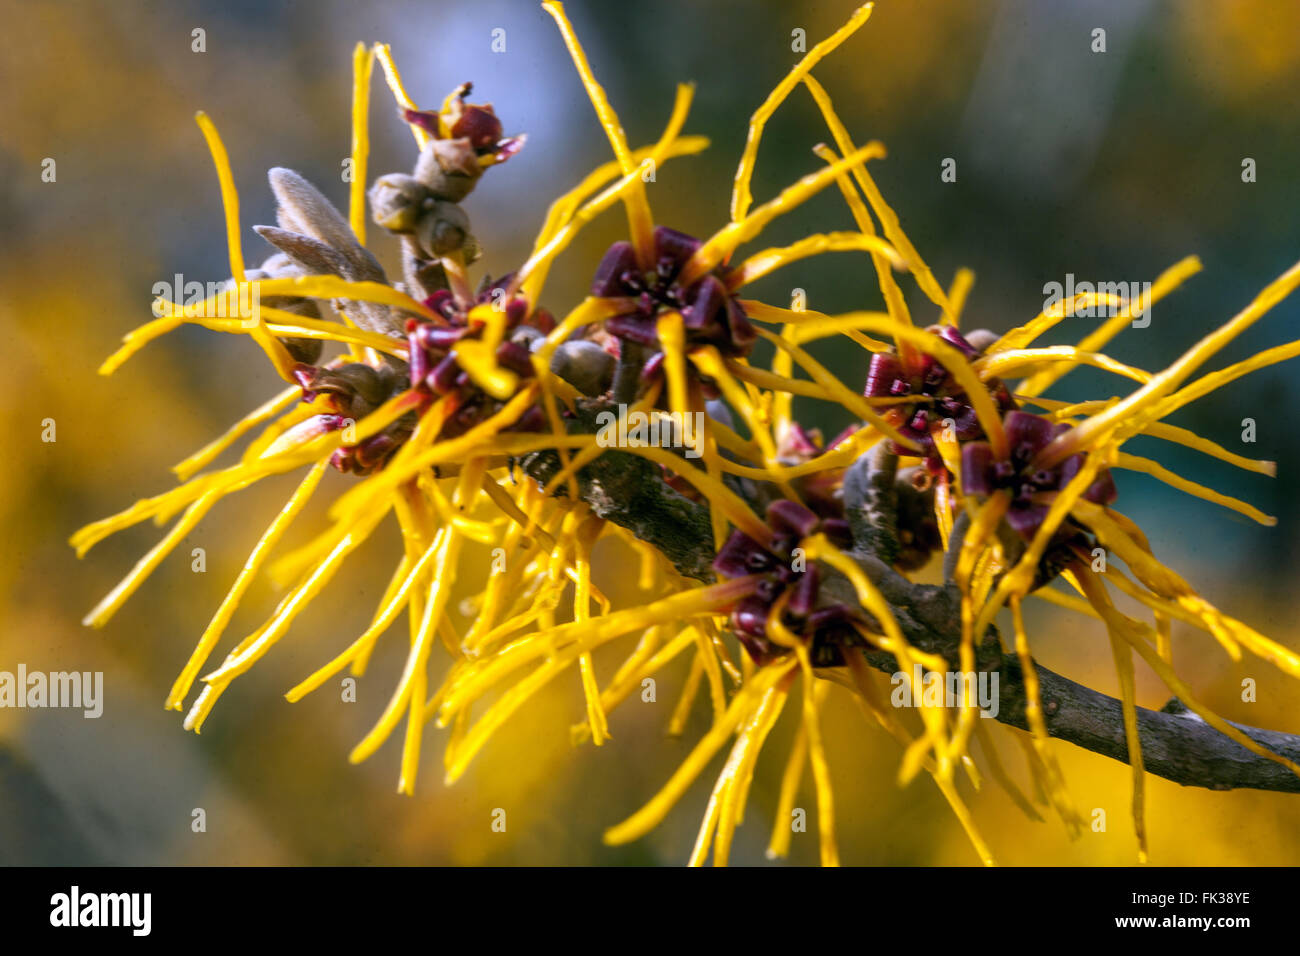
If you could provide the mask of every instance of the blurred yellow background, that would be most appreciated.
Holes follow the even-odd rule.
[[[604,848],[599,835],[656,791],[707,724],[703,699],[682,741],[662,734],[686,663],[660,681],[659,704],[630,701],[612,715],[609,746],[571,748],[567,727],[583,715],[578,677],[558,682],[506,728],[455,788],[440,783],[442,731],[429,731],[417,797],[396,795],[398,743],[356,768],[345,757],[382,709],[406,653],[400,637],[382,643],[353,704],[323,692],[290,706],[281,694],[362,631],[396,560],[392,528],[366,546],[267,659],[231,688],[198,738],[160,704],[212,611],[291,484],[287,479],[226,501],[101,633],[77,623],[160,533],[148,524],[108,540],[79,563],[65,542],[75,528],[170,486],[169,467],[274,392],[277,380],[247,339],[187,328],[151,346],[108,380],[94,373],[125,331],[147,320],[155,281],[221,281],[228,273],[217,181],[192,114],[203,108],[222,131],[234,168],[250,265],[263,253],[250,225],[274,221],[266,168],[295,167],[343,206],[353,43],[388,40],[414,99],[430,107],[465,79],[529,145],[467,202],[493,276],[522,262],[549,201],[609,155],[553,23],[531,2],[25,2],[0,0],[8,41],[0,58],[0,321],[10,378],[0,390],[5,465],[0,473],[0,669],[104,671],[107,702],[98,721],[74,711],[0,709],[0,863],[680,864],[687,857],[713,777],[707,772],[659,830],[632,847]],[[817,71],[858,142],[879,137],[891,150],[877,178],[942,284],[962,265],[977,271],[967,322],[1004,331],[1042,308],[1042,284],[1065,277],[1145,281],[1187,253],[1200,254],[1206,271],[1155,310],[1151,328],[1121,337],[1115,356],[1155,369],[1238,309],[1298,256],[1300,7],[1290,2],[987,2],[882,0],[865,28]],[[607,4],[574,0],[568,9],[634,144],[657,138],[678,80],[699,82],[690,131],[713,138],[709,153],[665,165],[651,194],[659,221],[701,235],[723,225],[747,117],[794,62],[792,30],[816,43],[848,17],[852,4],[720,1]],[[1227,612],[1296,647],[1297,443],[1293,366],[1276,367],[1236,384],[1176,421],[1235,449],[1245,416],[1257,420],[1259,441],[1242,453],[1280,461],[1275,482],[1161,445],[1137,450],[1280,517],[1270,530],[1131,474],[1120,477],[1123,510],[1141,522],[1160,555]],[[826,717],[844,861],[859,864],[977,864],[962,830],[928,779],[897,788],[898,749],[835,688]],[[1157,864],[1290,865],[1300,859],[1300,797],[1265,793],[1213,793],[1148,778],[1151,860]],[[1106,810],[1107,829],[1069,842],[1059,822],[1031,823],[991,784],[968,799],[998,861],[1010,864],[1133,864],[1128,767],[1057,743],[1076,804]],[[1207,636],[1176,631],[1176,661],[1206,702],[1233,721],[1300,732],[1300,687],[1254,660],[1233,665]],[[1038,659],[1074,680],[1116,694],[1109,648],[1101,627],[1038,605],[1029,620]],[[880,305],[866,260],[841,255],[803,264],[766,281],[758,294],[781,305],[798,286],[821,312]],[[809,149],[827,135],[806,93],[797,90],[769,128],[754,191],[760,201],[819,164]],[[791,728],[779,725],[764,753],[733,861],[761,863]],[[560,313],[581,297],[600,253],[623,227],[614,214],[593,225],[553,273],[546,299]],[[372,101],[372,174],[409,167],[412,145],[377,74]],[[852,225],[833,190],[773,229],[772,243]],[[1300,336],[1300,307],[1286,302],[1222,357],[1225,362]],[[1100,373],[1077,371],[1054,395],[1104,398],[1117,386]],[[596,583],[626,593],[632,565],[611,550]],[[276,596],[260,584],[229,633],[254,624]],[[1001,756],[1028,787],[1013,732],[998,725]],[[863,362],[827,348],[823,357],[859,388]],[[1157,709],[1168,697],[1150,674],[1140,673],[1140,703]],[[816,831],[795,837],[791,862],[816,862]],[[189,547],[206,549],[207,572],[190,571]],[[958,182],[939,182],[943,158],[957,158]],[[1093,28],[1107,29],[1107,53],[1088,50]],[[1241,182],[1242,157],[1257,160],[1258,182]],[[1242,678],[1258,681],[1257,703],[1240,701]],[[207,833],[191,832],[193,809],[206,810]],[[492,831],[493,809],[507,810],[507,832]],[[56,421],[57,441],[41,441],[44,419]],[[506,52],[491,52],[495,29],[505,29]],[[394,248],[375,250],[396,275]],[[1077,340],[1086,319],[1057,330]],[[351,479],[330,473],[335,493]]]

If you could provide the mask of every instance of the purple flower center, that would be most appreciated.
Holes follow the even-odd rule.
[[[857,616],[855,609],[836,604],[820,607],[820,570],[795,551],[800,541],[819,530],[838,545],[848,546],[848,525],[840,519],[819,519],[815,513],[793,501],[777,500],[768,507],[767,523],[774,533],[766,548],[738,529],[731,534],[712,564],[721,577],[730,578],[754,574],[764,574],[753,594],[741,600],[732,611],[732,628],[751,659],[760,664],[767,663],[781,652],[781,646],[770,639],[767,632],[768,621],[776,602],[787,595],[781,622],[794,633],[810,641],[818,664],[843,663],[838,648],[848,642],[861,641],[851,623]]]
[[[728,356],[748,356],[757,337],[747,317],[716,270],[685,287],[679,281],[682,271],[702,244],[700,240],[660,225],[654,229],[655,266],[648,273],[640,270],[632,244],[625,241],[616,242],[607,251],[596,271],[591,290],[593,295],[608,298],[628,298],[636,300],[635,309],[606,319],[606,330],[620,338],[658,349],[660,345],[657,328],[658,315],[667,309],[680,311],[688,340],[692,346],[710,343]]]

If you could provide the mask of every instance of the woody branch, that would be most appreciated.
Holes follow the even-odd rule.
[[[713,544],[707,504],[684,497],[664,483],[655,464],[628,452],[610,449],[577,474],[579,493],[597,514],[624,527],[661,551],[683,575],[703,581],[712,581]],[[1300,778],[1279,764],[1252,753],[1210,726],[1174,699],[1159,711],[1136,708],[1144,765],[1148,772],[1183,785],[1217,790],[1250,789],[1300,793]],[[889,603],[904,635],[915,648],[941,657],[957,669],[961,634],[959,591],[955,585],[928,585],[911,582],[861,547],[852,556]],[[1120,700],[1077,683],[1034,662],[1048,734],[1095,753],[1127,763],[1128,753]],[[977,650],[976,672],[996,674],[999,699],[996,720],[1027,731],[1025,678],[1017,656],[1003,652],[996,630],[991,627]],[[1246,735],[1275,753],[1300,762],[1300,736],[1235,724]],[[520,461],[526,475],[543,483],[557,473],[560,463],[554,452],[538,452]],[[856,601],[850,584],[835,569],[822,565],[825,586],[846,601]],[[570,425],[571,431],[590,432],[599,403],[583,403]],[[869,650],[863,653],[870,666],[892,675],[900,668],[891,653]]]

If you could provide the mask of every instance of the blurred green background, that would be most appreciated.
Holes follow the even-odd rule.
[[[160,704],[208,618],[293,479],[226,501],[101,633],[77,622],[157,538],[151,524],[112,538],[79,563],[65,542],[75,528],[170,486],[169,467],[273,392],[277,380],[246,339],[187,328],[152,345],[109,380],[94,373],[125,331],[148,319],[152,285],[173,275],[218,282],[228,274],[217,179],[192,114],[206,109],[223,134],[234,168],[250,265],[264,253],[250,225],[275,220],[265,169],[292,166],[344,205],[353,44],[388,40],[413,98],[430,107],[465,79],[529,145],[466,203],[494,276],[523,261],[549,202],[610,154],[553,23],[533,2],[2,2],[7,41],[0,57],[0,313],[11,379],[0,391],[6,465],[0,473],[0,669],[104,671],[106,710],[98,721],[64,710],[0,710],[0,863],[678,864],[686,859],[716,766],[651,836],[627,848],[604,848],[599,835],[655,792],[707,724],[703,699],[683,741],[662,735],[684,665],[660,681],[660,706],[631,701],[611,716],[612,744],[571,749],[566,727],[583,715],[577,678],[556,685],[507,727],[455,788],[439,781],[443,731],[429,731],[417,797],[395,794],[399,743],[356,768],[345,757],[383,708],[406,652],[400,637],[383,642],[353,704],[323,692],[291,706],[280,695],[363,630],[395,559],[395,533],[371,541],[263,664],[232,686],[197,739]],[[872,170],[911,238],[945,287],[961,265],[978,274],[963,324],[1005,330],[1037,314],[1048,281],[1148,281],[1185,254],[1199,254],[1206,269],[1110,349],[1117,358],[1154,370],[1233,314],[1299,257],[1300,6],[1287,0],[881,1],[863,29],[816,71],[856,140],[883,139],[890,155]],[[792,30],[816,43],[848,18],[850,2],[572,2],[568,9],[634,145],[657,138],[679,80],[699,84],[687,131],[712,137],[708,153],[664,165],[651,195],[658,221],[700,235],[723,226],[749,114],[793,64]],[[1142,523],[1158,552],[1222,608],[1292,647],[1300,642],[1295,613],[1298,506],[1294,366],[1278,366],[1238,383],[1178,415],[1175,421],[1244,454],[1280,462],[1275,481],[1154,441],[1132,449],[1279,517],[1272,530],[1133,474],[1119,474],[1122,510]],[[835,690],[826,717],[845,862],[973,865],[978,859],[929,780],[897,788],[898,749]],[[1300,798],[1276,794],[1209,793],[1148,778],[1152,862],[1167,864],[1289,864],[1300,858]],[[1107,810],[1107,830],[1069,842],[1058,822],[1031,823],[991,784],[969,801],[1001,863],[1126,865],[1135,861],[1126,766],[1057,744],[1077,805]],[[1208,704],[1242,723],[1300,732],[1300,691],[1260,662],[1229,662],[1208,636],[1176,630],[1175,659]],[[783,305],[797,286],[819,312],[881,307],[867,258],[839,253],[768,277],[756,294]],[[1029,620],[1036,654],[1048,666],[1109,693],[1117,687],[1101,627],[1036,605]],[[759,202],[821,163],[809,151],[828,134],[802,87],[769,125],[753,189]],[[791,731],[787,721],[769,741],[732,859],[760,863]],[[617,212],[591,226],[553,272],[545,301],[559,313],[581,298],[601,250],[625,228]],[[372,96],[372,174],[410,167],[413,146],[377,71]],[[834,189],[773,226],[763,246],[852,225]],[[1300,304],[1288,300],[1222,355],[1223,364],[1300,336]],[[1064,398],[1109,397],[1126,383],[1084,369],[1049,393]],[[226,635],[233,642],[265,615],[276,596],[263,585]],[[860,353],[829,347],[819,353],[856,388],[865,372]],[[795,835],[792,863],[816,862],[815,835]],[[1002,756],[1026,782],[1011,732],[997,727]],[[1159,708],[1168,693],[1141,672],[1140,703]],[[1097,320],[1065,320],[1053,341],[1077,341]],[[631,568],[610,560],[597,583],[616,590]],[[190,571],[192,546],[207,549],[207,573]],[[1239,700],[1243,677],[1259,681],[1257,703]],[[1256,419],[1258,442],[1241,445],[1244,417]],[[940,182],[940,161],[957,160],[957,182]],[[1257,161],[1258,182],[1241,182],[1244,157]],[[190,832],[195,807],[207,811],[207,833]],[[843,422],[806,408],[809,420],[835,430]],[[1095,27],[1107,30],[1107,52],[1090,52]],[[507,810],[507,832],[491,831],[492,809]],[[57,442],[39,440],[44,418],[57,421]],[[933,321],[933,307],[911,295],[919,321]],[[206,52],[191,51],[193,29],[206,30]],[[395,275],[396,256],[379,241],[376,252]],[[41,181],[44,159],[57,161],[57,181]],[[491,52],[493,30],[505,29],[506,52]]]

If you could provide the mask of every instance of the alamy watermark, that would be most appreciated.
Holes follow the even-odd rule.
[[[1076,282],[1074,273],[1067,273],[1065,284],[1053,280],[1045,284],[1042,290],[1045,297],[1043,313],[1049,315],[1064,311],[1065,303],[1072,303],[1077,295],[1085,294],[1095,296],[1091,301],[1074,309],[1072,315],[1076,317],[1113,317],[1128,307],[1133,318],[1132,328],[1145,328],[1150,325],[1150,300],[1151,282]],[[1115,301],[1108,301],[1108,297],[1114,297]]]
[[[51,898],[50,925],[54,927],[129,927],[135,936],[148,936],[151,931],[151,892],[100,893],[82,892],[79,886],[73,884],[68,893],[56,893]]]
[[[84,717],[90,719],[99,718],[103,712],[103,672],[28,672],[25,664],[19,663],[16,672],[0,671],[0,708],[65,708],[82,709]]]
[[[638,410],[629,413],[626,405],[620,404],[617,412],[608,409],[596,415],[597,428],[596,441],[600,447],[640,447],[685,448],[685,458],[696,459],[703,455],[704,412],[667,412],[656,410],[650,413]]]
[[[968,699],[975,701],[980,708],[982,717],[996,718],[1000,708],[998,672],[923,671],[920,665],[915,664],[910,675],[900,670],[891,676],[891,702],[894,707],[959,707]]]
[[[260,323],[260,287],[254,282],[204,282],[193,280],[186,282],[182,274],[176,273],[171,282],[161,281],[154,283],[151,290],[155,298],[152,307],[154,317],[161,317],[178,308],[193,309],[207,302],[203,311],[190,314],[204,318],[238,318],[249,329]]]

